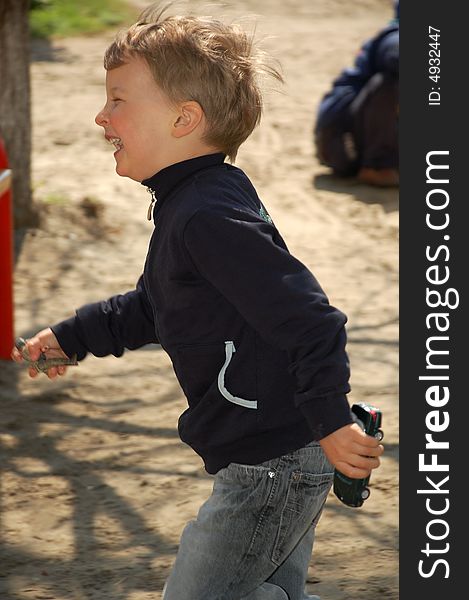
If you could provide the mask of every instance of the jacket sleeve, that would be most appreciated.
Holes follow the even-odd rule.
[[[268,343],[287,352],[290,364],[290,370],[296,379],[295,401],[308,420],[317,440],[352,421],[349,404],[345,395],[349,390],[349,367],[346,352],[345,315],[331,305],[313,274],[299,261],[290,254],[274,226],[244,212],[230,214],[209,210],[202,210],[195,214],[185,227],[184,239],[188,253],[197,270],[229,300],[246,320]]]
[[[114,296],[107,300],[85,305],[77,310],[75,316],[53,326],[52,330],[56,336],[62,349],[68,356],[77,355],[78,360],[82,360],[88,352],[99,357],[110,355],[121,356],[125,349],[136,349],[146,344],[158,342],[156,335],[152,309],[147,296],[142,275],[137,284],[136,289],[125,294]]]

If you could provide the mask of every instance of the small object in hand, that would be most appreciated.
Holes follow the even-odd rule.
[[[28,368],[32,368],[39,372],[45,373],[49,369],[53,367],[68,366],[78,366],[77,358],[75,354],[70,358],[64,358],[60,357],[52,358],[47,358],[44,350],[49,347],[44,347],[39,357],[36,361],[31,360],[27,347],[25,339],[18,337],[15,342],[15,346],[20,352],[24,360],[27,364]]]
[[[345,504],[352,507],[360,507],[370,495],[369,482],[370,476],[359,479],[350,478],[339,471],[335,470],[334,477],[334,485],[333,489],[336,496]],[[366,434],[376,437],[379,441],[383,439],[383,433],[381,429],[382,414],[380,409],[365,403],[353,404],[351,411],[355,421],[359,424]]]

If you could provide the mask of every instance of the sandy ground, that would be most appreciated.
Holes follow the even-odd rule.
[[[176,423],[186,404],[165,353],[155,346],[117,358],[88,359],[55,383],[42,377],[33,382],[19,366],[4,362],[0,365],[0,421],[1,463],[0,600],[158,600],[177,550],[181,530],[210,492],[212,483],[197,456],[177,438]],[[240,152],[237,164],[248,172],[291,249],[316,274],[334,304],[347,313],[353,391],[349,401],[369,401],[383,408],[386,452],[380,469],[372,474],[372,495],[361,509],[346,508],[331,494],[317,532],[316,549],[310,565],[308,589],[326,600],[397,599],[398,445],[397,355],[397,271],[398,191],[380,190],[333,178],[314,158],[311,133],[317,102],[339,70],[351,61],[361,41],[376,31],[392,15],[388,0],[245,0],[224,11],[229,15],[258,14],[258,35],[271,35],[265,44],[282,62],[287,83],[281,93],[268,93],[264,122]],[[64,40],[36,48],[32,64],[34,141],[33,178],[36,199],[44,204],[42,227],[18,235],[15,272],[16,334],[26,336],[71,314],[75,307],[132,288],[142,268],[151,227],[146,218],[149,197],[144,188],[115,174],[112,153],[92,119],[104,101],[102,55],[110,36]],[[198,8],[201,1],[180,3]]]

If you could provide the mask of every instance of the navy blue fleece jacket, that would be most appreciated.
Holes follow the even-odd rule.
[[[97,356],[120,355],[127,349],[136,349],[148,343],[160,343],[171,359],[178,379],[188,401],[188,407],[179,420],[179,436],[203,458],[208,472],[214,473],[231,462],[254,464],[294,451],[314,439],[318,440],[352,421],[346,394],[349,390],[349,370],[346,352],[345,315],[330,304],[312,273],[290,253],[247,177],[241,170],[224,162],[224,154],[213,154],[174,164],[142,183],[151,189],[157,199],[154,211],[154,228],[144,269],[135,290],[80,308],[73,317],[52,327],[63,349],[68,355],[77,354],[80,361],[89,352]]]

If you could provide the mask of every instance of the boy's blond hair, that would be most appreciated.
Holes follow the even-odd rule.
[[[157,84],[171,101],[176,103],[191,100],[198,102],[204,111],[207,124],[204,136],[204,142],[224,152],[233,162],[239,147],[252,132],[260,120],[262,112],[262,96],[259,83],[259,75],[268,74],[282,82],[282,77],[277,67],[269,64],[264,53],[254,48],[253,40],[237,25],[227,25],[213,18],[189,16],[163,16],[169,6],[158,8],[151,6],[141,14],[137,22],[126,31],[118,33],[114,41],[105,52],[104,65],[106,70],[119,67],[130,57],[138,56],[146,60]]]

